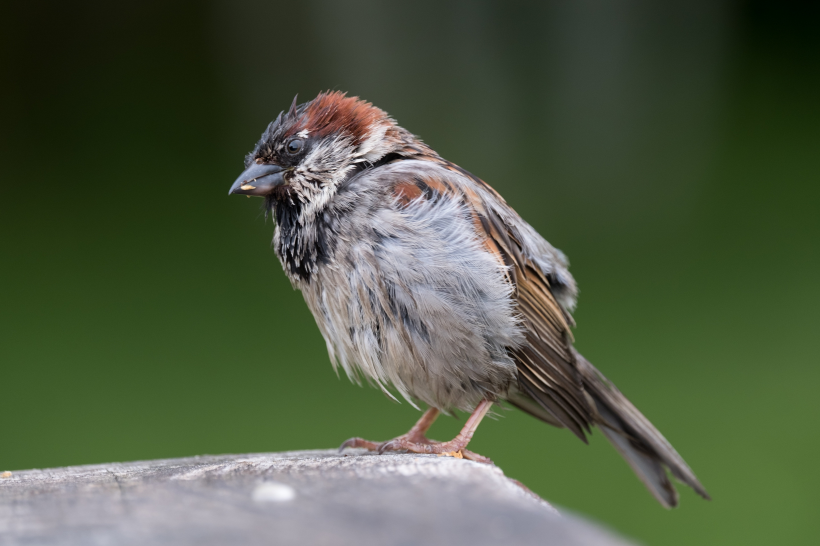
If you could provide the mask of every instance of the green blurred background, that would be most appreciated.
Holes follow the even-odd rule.
[[[662,510],[599,433],[586,447],[571,435],[512,411],[481,426],[472,446],[541,495],[651,544],[816,544],[818,533],[820,334],[820,18],[815,6],[738,2],[576,2],[546,3],[323,1],[275,3],[224,0],[211,2],[25,3],[4,6],[0,36],[0,470],[183,456],[334,447],[352,435],[384,440],[407,430],[419,413],[334,376],[315,323],[269,247],[273,229],[256,200],[226,196],[248,150],[269,121],[298,94],[305,101],[324,89],[341,89],[374,102],[448,158],[487,180],[539,231],[570,256],[581,291],[576,333],[578,347],[632,399],[687,459],[715,499],[707,503],[684,489],[680,509]],[[446,417],[433,428],[432,436],[446,440],[461,424]]]

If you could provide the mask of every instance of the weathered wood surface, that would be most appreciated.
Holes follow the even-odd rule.
[[[0,545],[274,545],[410,545],[497,544],[582,545],[627,545],[631,543],[581,519],[558,513],[553,507],[504,476],[499,468],[454,458],[404,454],[372,455],[356,451],[343,456],[333,451],[306,451],[282,453],[212,456],[13,472],[0,478]]]

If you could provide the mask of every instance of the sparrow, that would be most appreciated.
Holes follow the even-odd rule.
[[[332,364],[358,384],[363,379],[393,398],[395,392],[415,407],[418,401],[429,407],[408,433],[381,444],[353,437],[340,447],[460,456],[480,462],[492,461],[466,448],[481,421],[494,404],[505,402],[551,425],[568,429],[585,443],[593,425],[598,427],[663,507],[675,507],[679,499],[668,472],[708,500],[708,494],[684,460],[627,398],[573,347],[573,316],[578,290],[565,257],[522,219],[489,184],[444,158],[371,103],[330,90],[299,106],[296,101],[268,125],[228,193],[263,197],[265,210],[274,217],[273,248],[293,286],[301,291],[326,342]],[[427,439],[426,432],[440,413],[451,414],[457,410],[471,413],[457,437],[444,443]]]

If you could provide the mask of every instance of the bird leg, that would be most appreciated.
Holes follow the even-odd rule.
[[[440,412],[435,408],[428,409],[422,417],[409,432],[392,440],[380,444],[357,438],[352,438],[343,443],[339,450],[349,447],[360,447],[373,451],[377,451],[381,454],[387,451],[393,451],[404,450],[415,453],[428,454],[445,454],[458,453],[465,458],[479,462],[492,464],[492,460],[465,449],[482,419],[490,409],[492,402],[484,400],[478,404],[460,432],[453,440],[446,442],[433,442],[424,435]]]
[[[349,439],[342,444],[339,449],[341,451],[347,447],[360,448],[364,448],[370,451],[376,451],[383,452],[382,447],[392,441],[399,440],[405,440],[417,443],[424,443],[428,444],[432,442],[424,436],[439,415],[439,409],[430,407],[422,416],[412,428],[405,434],[393,440],[379,443],[366,440],[356,437]]]

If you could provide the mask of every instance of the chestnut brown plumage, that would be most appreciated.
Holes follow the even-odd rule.
[[[356,382],[364,378],[392,397],[394,391],[414,405],[420,401],[430,407],[409,433],[380,444],[354,437],[343,444],[371,449],[458,454],[481,462],[490,460],[465,449],[477,427],[493,403],[505,401],[554,426],[567,428],[583,441],[597,425],[662,505],[674,507],[679,499],[666,470],[706,498],[710,498],[686,463],[645,417],[604,376],[573,348],[572,315],[578,291],[564,255],[540,236],[488,184],[440,156],[371,103],[331,91],[276,117],[246,160],[246,168],[231,188],[231,193],[262,196],[275,219],[274,249],[293,285],[301,290],[327,343],[331,361]],[[433,442],[424,435],[439,413],[455,410],[473,412],[458,437],[448,442]]]

